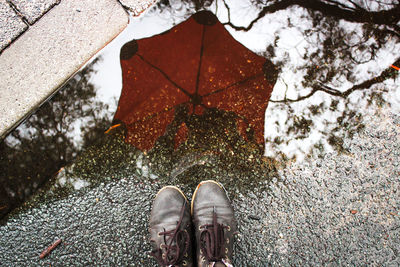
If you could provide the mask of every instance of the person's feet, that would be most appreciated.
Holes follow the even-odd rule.
[[[151,253],[156,259],[161,266],[193,266],[192,257],[192,245],[191,220],[189,204],[185,196],[178,188],[171,186],[166,186],[159,191],[154,201],[150,221],[150,241],[153,248]]]
[[[232,266],[231,263],[233,244],[233,236],[236,231],[236,223],[234,217],[234,212],[226,193],[222,185],[214,181],[210,180],[201,182],[195,190],[191,204],[191,210],[193,223],[195,228],[196,244],[196,250],[198,266],[204,267],[213,266]]]

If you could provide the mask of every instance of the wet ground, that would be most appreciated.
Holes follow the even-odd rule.
[[[279,179],[247,189],[228,185],[227,190],[233,202],[239,225],[240,237],[236,240],[234,263],[239,266],[294,265],[380,265],[395,266],[400,263],[399,252],[400,248],[399,193],[399,132],[400,117],[385,110],[381,110],[369,118],[371,123],[351,141],[347,141],[344,145],[349,154],[328,153],[316,160],[291,165],[279,172]],[[154,266],[155,262],[147,255],[150,249],[147,234],[151,200],[161,187],[169,183],[177,184],[190,197],[194,188],[177,180],[169,181],[149,173],[145,165],[139,166],[142,174],[129,170],[130,163],[97,177],[103,181],[94,187],[71,194],[67,197],[46,202],[16,214],[0,227],[2,234],[0,238],[2,266],[33,265],[39,266],[92,265],[115,265]],[[63,241],[47,258],[39,261],[39,254],[59,237]],[[225,182],[230,179],[216,171],[212,178]],[[263,186],[268,186],[268,190],[262,190]]]
[[[355,22],[350,13],[338,20],[326,11],[318,12],[298,6],[271,13],[247,30],[240,29],[239,24],[252,25],[243,17],[243,13],[257,15],[257,8],[219,5],[214,4],[209,7],[227,27],[233,36],[259,55],[265,56],[279,73],[278,80],[274,72],[265,73],[267,81],[276,80],[265,114],[264,134],[267,139],[264,145],[257,142],[257,126],[252,124],[240,131],[241,120],[225,110],[206,108],[203,113],[177,108],[166,130],[156,138],[152,147],[144,152],[134,135],[135,128],[121,116],[113,120],[121,90],[121,71],[118,66],[120,46],[134,37],[138,39],[159,33],[187,18],[192,9],[184,5],[166,6],[162,4],[137,21],[114,47],[107,50],[80,72],[46,104],[1,143],[1,163],[0,211],[3,216],[21,203],[25,203],[2,219],[0,245],[1,262],[4,266],[31,265],[74,265],[79,264],[153,266],[155,262],[148,256],[149,246],[147,241],[148,219],[153,196],[163,185],[176,184],[190,197],[194,188],[201,180],[216,179],[224,184],[233,202],[239,224],[240,235],[236,242],[234,262],[238,266],[293,265],[398,265],[400,248],[399,193],[399,117],[398,54],[399,42],[395,36],[382,36],[368,28],[372,22]],[[39,254],[59,237],[63,241],[45,260],[39,260]],[[368,12],[379,8],[372,5],[363,8]],[[239,110],[258,107],[249,103]],[[152,34],[135,30],[152,28]],[[167,70],[157,71],[168,77]],[[122,77],[126,77],[122,63]]]

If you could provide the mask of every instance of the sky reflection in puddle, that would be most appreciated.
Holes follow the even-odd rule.
[[[271,60],[279,69],[279,75],[265,114],[265,155],[283,165],[289,160],[302,160],[308,157],[317,157],[324,153],[334,151],[344,152],[342,146],[344,138],[352,138],[354,133],[363,129],[365,115],[373,113],[381,106],[390,104],[394,112],[399,112],[400,93],[398,82],[398,70],[392,67],[400,65],[398,51],[400,51],[399,33],[395,34],[395,25],[359,23],[352,17],[346,20],[328,16],[329,10],[319,12],[296,6],[273,12],[261,18],[255,24],[250,24],[261,9],[244,2],[236,6],[226,6],[219,0],[208,7],[224,23],[234,25],[238,30],[225,26],[232,36],[254,52]],[[125,130],[116,128],[109,136],[119,136],[118,141],[108,136],[106,141],[98,141],[111,124],[122,88],[119,54],[122,45],[134,38],[139,39],[163,32],[185,20],[195,11],[184,4],[173,3],[172,8],[161,4],[141,17],[133,19],[126,30],[79,73],[48,102],[44,103],[40,109],[23,123],[0,144],[0,167],[2,175],[0,179],[0,216],[23,201],[63,167],[70,163],[84,150],[81,159],[85,164],[71,176],[64,176],[68,170],[63,169],[58,176],[59,185],[70,185],[72,190],[95,184],[100,172],[104,177],[113,175],[105,167],[113,165],[127,168],[127,172],[138,170],[141,175],[149,170],[143,162],[143,154],[121,141]],[[170,159],[171,153],[163,150],[154,150],[147,164],[159,166],[171,160],[168,171],[171,177],[176,177],[200,162],[204,164],[215,164],[215,155],[197,151],[191,154],[179,149],[174,155],[174,161]],[[383,8],[390,9],[391,5],[381,6],[377,3],[364,8],[376,12]],[[256,165],[252,160],[255,154],[246,147],[242,160],[250,158],[250,164]],[[79,168],[79,161],[68,169]],[[248,30],[240,29],[248,25],[254,25]],[[110,162],[101,162],[109,155]],[[94,171],[95,165],[103,165]]]

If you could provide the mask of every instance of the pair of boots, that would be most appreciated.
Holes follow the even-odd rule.
[[[150,239],[153,249],[151,253],[156,259],[161,266],[195,266],[194,261],[197,261],[197,266],[205,267],[214,266],[224,266],[228,267],[232,266],[231,260],[232,254],[234,233],[236,233],[236,224],[233,209],[222,185],[212,180],[200,182],[193,195],[190,209],[189,203],[183,192],[176,187],[172,186],[167,186],[163,188],[158,192],[154,201],[150,219]],[[195,247],[196,260],[193,260],[193,248]],[[195,246],[192,246],[193,234],[194,228]]]

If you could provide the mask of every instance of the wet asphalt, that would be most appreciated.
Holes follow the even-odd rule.
[[[369,122],[365,129],[351,140],[345,140],[346,153],[332,153],[300,163],[293,163],[279,170],[277,177],[269,177],[245,188],[233,185],[226,187],[234,205],[240,233],[235,243],[234,266],[257,266],[280,265],[284,266],[349,265],[400,266],[400,166],[400,116],[381,109],[378,114],[370,115]],[[156,266],[155,261],[149,256],[148,223],[152,200],[156,192],[164,185],[175,182],[150,173],[144,166],[139,164],[140,171],[131,171],[122,163],[118,168],[105,172],[100,182],[79,190],[65,193],[62,197],[52,197],[51,190],[44,192],[24,208],[15,212],[0,225],[0,266],[108,266]],[[43,259],[39,259],[40,253],[58,239],[62,239],[62,243]],[[190,199],[194,184],[182,183],[182,179],[177,182]],[[223,177],[216,175],[215,179],[224,181]]]

